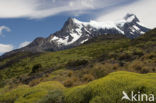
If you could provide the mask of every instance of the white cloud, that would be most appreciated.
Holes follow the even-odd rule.
[[[30,44],[30,42],[28,41],[26,41],[22,43],[19,45],[19,49],[20,48],[24,47]]]
[[[85,13],[89,13],[97,18],[98,21],[109,20],[113,20],[117,18],[119,18],[129,12],[135,13],[141,20],[144,24],[149,26],[151,27],[155,27],[156,25],[156,24],[153,23],[156,22],[156,18],[155,20],[156,14],[155,12],[156,8],[156,0],[0,0],[0,18],[27,18],[36,19],[43,18],[56,15],[60,13],[64,13],[66,12],[73,15],[77,15],[75,16]],[[103,13],[102,13],[99,12],[104,11]],[[101,14],[99,15],[98,15],[99,13]]]
[[[8,44],[0,44],[0,54],[11,51],[11,49],[12,51],[14,47],[12,45]]]
[[[0,0],[0,18],[18,18],[22,17],[35,18],[42,18],[58,14],[64,12],[70,12],[76,13],[74,12],[80,13],[84,13],[85,10],[93,10],[101,8],[105,8],[111,6],[115,6],[123,2],[128,1],[126,0]]]
[[[137,16],[143,24],[151,28],[156,27],[156,12],[155,14],[156,8],[156,0],[140,0],[136,2],[135,2],[132,4],[119,7],[115,9],[110,10],[109,12],[98,15],[99,16],[95,19],[98,21],[101,21],[114,20],[122,18],[122,17],[128,13],[133,13],[137,15]]]
[[[7,32],[10,32],[10,28],[9,28],[5,26],[0,26],[0,35],[2,35],[2,33],[5,29]]]

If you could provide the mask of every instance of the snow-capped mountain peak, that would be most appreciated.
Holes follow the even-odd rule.
[[[69,48],[81,45],[82,44],[91,39],[100,35],[112,34],[116,34],[116,35],[120,34],[124,35],[129,38],[135,38],[141,35],[150,30],[150,29],[147,28],[141,25],[139,24],[141,24],[139,20],[136,15],[132,14],[127,14],[124,18],[118,21],[112,22],[114,21],[100,22],[95,21],[91,20],[90,22],[82,22],[75,18],[70,18],[66,21],[61,30],[58,31],[50,35],[49,37],[45,38],[41,38],[35,39],[32,43],[27,46],[17,50],[13,51],[10,53],[9,54],[21,51],[41,52],[44,51],[55,51]]]
[[[56,44],[60,46],[58,47],[73,45],[79,45],[83,43],[93,37],[104,34],[122,34],[130,38],[134,38],[150,30],[140,25],[139,22],[140,22],[136,15],[132,14],[127,14],[122,20],[114,22],[112,21],[103,22],[99,22],[91,20],[90,22],[84,22],[77,20],[79,19],[73,18],[69,18],[65,23],[62,29],[59,31],[51,35],[53,35],[53,36],[50,41],[51,42],[55,43]]]
[[[140,22],[136,15],[134,14],[129,14],[129,13],[124,17],[124,21],[125,20],[128,22]]]
[[[79,19],[73,18],[72,17],[73,22],[77,25],[82,25],[86,27],[89,26],[96,29],[107,29],[105,28],[109,29],[116,28],[117,30],[115,23],[111,21],[102,22],[98,22],[93,20],[91,20],[88,22],[84,22],[77,20]]]

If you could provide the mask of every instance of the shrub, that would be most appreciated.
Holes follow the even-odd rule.
[[[87,60],[74,60],[76,61],[71,61],[67,63],[67,66],[70,67],[75,67],[84,66],[89,63],[88,62]]]
[[[156,70],[154,67],[152,70],[154,73]]]
[[[148,53],[150,54],[146,54],[144,57],[144,59],[151,59],[156,58],[156,54],[154,53]]]
[[[40,77],[39,79],[35,79],[30,82],[29,81],[29,86],[34,86],[40,83],[41,81]]]
[[[131,55],[128,53],[123,53],[119,55],[119,59],[120,61],[123,60],[130,60],[131,59]]]
[[[65,91],[65,103],[130,103],[130,101],[124,100],[126,101],[121,101],[122,95],[123,97],[122,91],[125,91],[128,95],[132,91],[136,92],[136,94],[139,90],[141,93],[150,94],[150,93],[156,95],[156,91],[155,93],[156,87],[155,88],[156,83],[155,80],[156,74],[150,74],[144,75],[135,73],[125,72],[114,72],[116,73],[112,73],[105,77],[94,81],[89,83],[89,84],[84,85],[68,89],[69,90]]]
[[[117,59],[118,55],[117,52],[110,52],[108,55],[109,58]]]
[[[138,55],[139,57],[144,55],[144,52],[142,50],[138,49],[137,49],[133,51],[133,55]]]
[[[73,86],[74,81],[72,81],[74,80],[70,78],[66,80],[65,80],[63,84],[64,84],[65,87],[69,87]]]
[[[63,96],[64,98],[63,91],[61,90],[53,90],[49,92],[48,95],[47,95],[41,99],[38,103],[63,103]]]
[[[113,64],[113,68],[111,69],[115,70],[119,69],[119,64],[115,63],[117,64]]]
[[[141,73],[148,73],[149,72],[149,68],[145,67],[141,70]]]
[[[99,78],[106,76],[107,74],[115,70],[112,69],[114,69],[114,65],[109,63],[102,64],[98,63],[96,64],[95,65],[90,71],[90,73],[94,75],[94,77]]]
[[[96,78],[99,78],[104,76],[107,75],[107,74],[105,69],[101,67],[97,67],[99,68],[93,68],[92,73]]]
[[[36,86],[32,87],[31,87],[24,85],[18,87],[3,94],[0,94],[0,103],[37,103],[42,99],[48,95],[49,91],[51,91],[60,90],[60,91],[64,89],[64,86],[58,82],[52,81],[54,82],[50,81],[52,82],[43,82]]]
[[[112,103],[112,100],[108,98],[108,96],[103,97],[99,96],[97,96],[91,100],[90,101],[89,103]]]
[[[129,68],[132,70],[134,70],[138,72],[140,72],[141,71],[143,67],[143,63],[140,61],[134,61],[130,66]]]
[[[73,74],[72,70],[71,72],[70,70],[67,75],[69,76],[67,77],[71,77]]]
[[[40,68],[42,68],[42,65],[40,64],[35,64],[32,68],[32,72],[30,73],[35,73],[39,71]]]
[[[26,92],[27,94],[29,87],[25,85],[21,85],[23,86],[20,86],[12,90],[10,90],[10,91],[3,94],[0,94],[0,103],[14,103],[18,97],[19,99],[20,96],[24,96]]]
[[[85,74],[82,79],[84,81],[89,82],[95,79],[93,75],[91,74]]]
[[[119,66],[123,67],[125,64],[125,62],[123,61],[119,61]]]

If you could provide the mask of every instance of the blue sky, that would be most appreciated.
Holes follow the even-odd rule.
[[[154,12],[156,9],[155,4],[156,6],[156,0],[0,0],[0,54],[2,54],[11,50],[24,46],[33,40],[37,37],[46,37],[55,32],[61,28],[68,17],[75,17],[80,20],[83,21],[87,21],[94,20],[101,21],[114,20],[121,19],[127,13],[133,13],[137,15],[141,20],[144,25],[146,25],[151,28],[156,27],[156,24],[154,24],[156,15]]]

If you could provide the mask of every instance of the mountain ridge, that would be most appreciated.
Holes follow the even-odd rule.
[[[82,44],[91,39],[100,35],[115,34],[121,34],[129,38],[135,38],[141,35],[150,30],[150,29],[143,26],[141,24],[138,18],[133,14],[127,14],[122,20],[115,22],[98,22],[94,21],[86,22],[82,22],[78,20],[75,18],[68,18],[68,19],[64,24],[61,30],[56,32],[52,34],[46,38],[40,37],[37,38],[33,41],[27,46],[16,50],[14,50],[3,55],[4,56],[10,55],[15,53],[20,52],[26,51],[35,53],[36,52],[53,51],[57,51],[66,49],[81,45]]]

